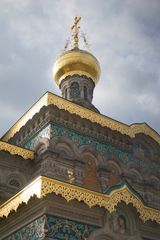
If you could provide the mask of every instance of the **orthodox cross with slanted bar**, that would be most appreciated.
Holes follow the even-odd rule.
[[[71,28],[71,29],[73,33],[72,37],[73,35],[73,38],[74,48],[78,48],[79,39],[79,35],[78,37],[80,26],[78,25],[79,21],[80,23],[81,17],[77,17],[77,15],[74,19],[74,23]]]

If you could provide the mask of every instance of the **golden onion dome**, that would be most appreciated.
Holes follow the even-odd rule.
[[[98,60],[90,53],[86,51],[82,50],[78,48],[74,48],[74,49],[67,51],[60,55],[56,61],[54,65],[53,72],[53,77],[58,85],[60,85],[61,81],[66,77],[68,76],[72,76],[76,74],[80,75],[80,76],[84,75],[92,79],[95,84],[98,82],[100,75],[100,66]]]

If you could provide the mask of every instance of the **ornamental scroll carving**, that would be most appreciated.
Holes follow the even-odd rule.
[[[6,216],[7,217],[9,213],[13,210],[17,210],[18,206],[22,203],[27,203],[32,196],[35,195],[39,198],[44,198],[48,193],[53,193],[57,195],[61,195],[68,202],[75,199],[75,200],[82,201],[90,207],[95,206],[103,207],[107,209],[110,213],[114,211],[118,203],[122,201],[127,204],[131,203],[136,208],[139,213],[140,217],[144,222],[148,220],[154,220],[158,223],[160,223],[160,210],[155,209],[145,206],[141,200],[131,191],[127,185],[124,185],[123,187],[114,190],[108,195],[92,191],[73,185],[56,180],[41,176],[39,177],[29,185],[5,203],[0,206],[0,217]]]

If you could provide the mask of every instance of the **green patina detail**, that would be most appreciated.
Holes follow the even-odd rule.
[[[21,229],[5,239],[6,240],[38,240],[47,239],[45,238],[52,240],[83,240],[88,239],[89,235],[99,227],[74,221],[66,219],[53,216],[46,216],[44,215]]]
[[[44,239],[44,232],[45,220],[45,216],[42,216],[34,221],[28,225],[24,227],[10,236],[5,239],[6,240],[30,240],[40,240]]]
[[[48,237],[48,239],[59,240],[84,240],[88,239],[88,238],[92,232],[96,230],[99,227],[91,225],[82,223],[75,221],[69,220],[51,216],[47,216],[46,219],[45,229],[46,237]]]
[[[96,151],[102,153],[106,156],[108,157],[113,156],[119,159],[119,163],[122,167],[123,166],[129,162],[131,162],[136,166],[137,166],[143,170],[141,171],[148,172],[152,171],[159,172],[160,174],[160,164],[155,162],[142,161],[142,160],[135,158],[134,159],[133,152],[134,152],[139,149],[139,145],[134,145],[132,148],[131,152],[127,152],[110,144],[106,143],[99,142],[98,139],[85,135],[74,130],[57,124],[55,123],[51,123],[53,124],[49,124],[42,129],[39,133],[35,135],[32,139],[22,146],[23,147],[33,150],[35,145],[41,137],[51,138],[58,137],[65,137],[72,141],[73,143],[79,147],[83,145],[87,145]],[[145,148],[144,150],[144,154],[149,156],[148,157],[150,158],[150,154]]]

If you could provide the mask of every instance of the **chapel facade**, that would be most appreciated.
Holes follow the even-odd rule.
[[[0,140],[0,239],[11,240],[29,239],[34,240],[44,239],[59,240],[160,240],[160,135],[145,123],[137,123],[129,125],[119,122],[101,114],[92,102],[94,89],[100,78],[100,65],[97,59],[89,52],[79,48],[79,17],[75,17],[72,28],[73,36],[73,48],[62,53],[54,63],[53,76],[61,91],[62,98],[50,92],[45,93],[6,133]]]

